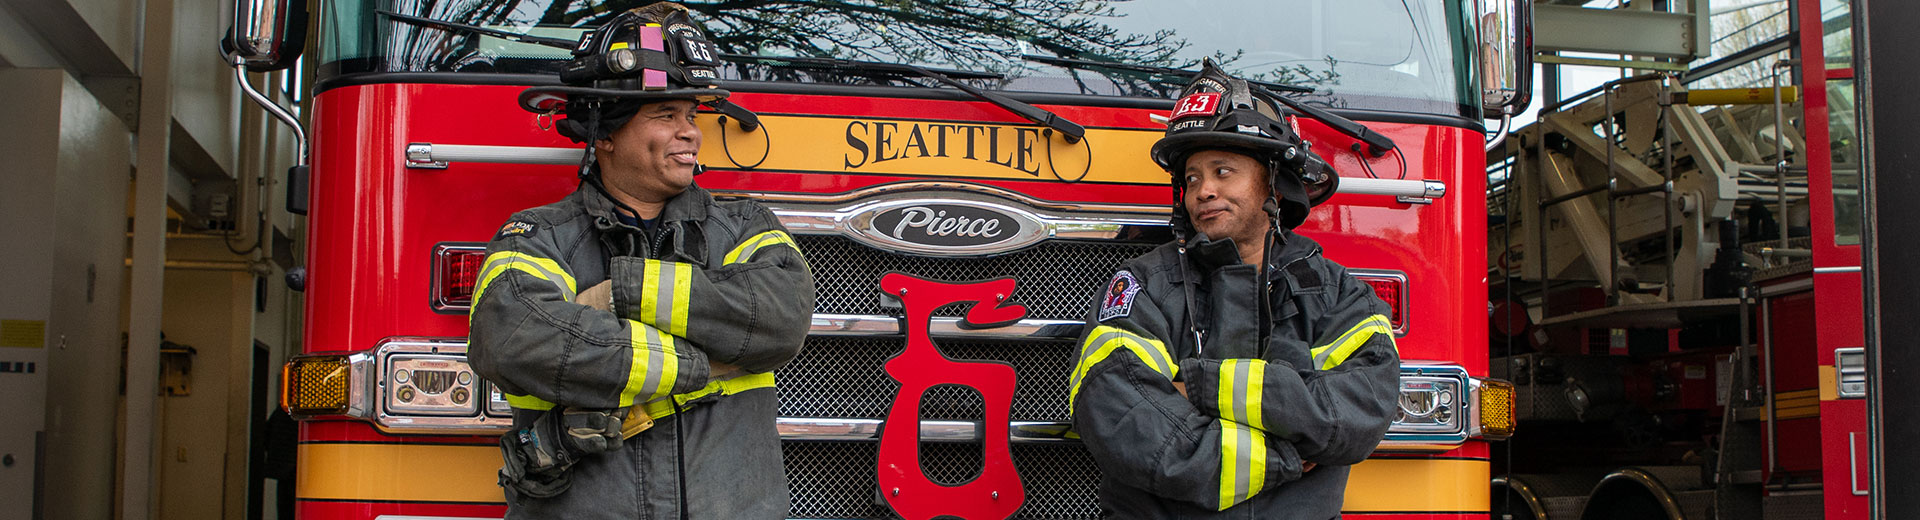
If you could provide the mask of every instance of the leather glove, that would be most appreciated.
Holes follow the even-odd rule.
[[[504,464],[499,480],[501,485],[535,498],[545,498],[559,495],[571,487],[567,471],[586,456],[614,450],[620,446],[623,414],[615,411],[575,410],[558,406],[535,420],[529,428],[511,431],[500,438]]]

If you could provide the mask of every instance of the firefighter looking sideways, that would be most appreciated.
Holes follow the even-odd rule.
[[[629,11],[584,36],[558,86],[531,87],[519,97],[523,109],[564,118],[553,123],[560,134],[586,145],[579,188],[563,200],[514,214],[491,241],[474,298],[469,356],[476,371],[501,389],[513,410],[513,428],[501,438],[504,464],[500,477],[511,518],[781,518],[790,507],[776,427],[777,399],[772,372],[799,353],[816,299],[812,276],[791,237],[769,210],[751,201],[720,203],[693,182],[702,135],[694,123],[696,104],[717,102],[730,93],[713,87],[715,51],[682,6],[662,2]]]
[[[1175,241],[1123,264],[1094,305],[1071,378],[1069,399],[1075,428],[1103,472],[1099,495],[1105,515],[1123,518],[1241,518],[1322,520],[1339,517],[1350,466],[1366,459],[1382,439],[1396,410],[1399,362],[1386,306],[1365,284],[1325,257],[1316,242],[1292,232],[1314,205],[1331,195],[1338,176],[1308,149],[1279,107],[1208,62],[1175,108],[1167,134],[1151,148],[1151,157],[1173,175]]]

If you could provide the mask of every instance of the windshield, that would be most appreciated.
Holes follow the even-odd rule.
[[[824,57],[912,64],[929,67],[994,73],[1000,77],[965,80],[979,87],[1006,91],[1171,98],[1189,79],[1180,75],[1101,67],[1086,61],[1197,70],[1200,59],[1210,57],[1241,77],[1314,89],[1296,98],[1324,106],[1478,118],[1477,93],[1461,0],[1087,0],[903,1],[770,0],[762,2],[689,3],[715,43],[729,54]],[[557,73],[567,51],[488,36],[461,34],[397,22],[374,12],[378,9],[532,35],[571,39],[622,10],[653,2],[648,0],[602,2],[574,0],[381,1],[343,0],[326,4],[318,47],[322,80],[361,72]],[[940,87],[937,82],[763,61],[736,61],[721,72],[726,79],[738,80]],[[1043,60],[1054,57],[1078,60],[1071,63]]]

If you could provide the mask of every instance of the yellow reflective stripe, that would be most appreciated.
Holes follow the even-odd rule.
[[[688,316],[692,286],[693,268],[690,264],[675,262],[671,264],[673,272],[674,290],[672,297],[671,319],[670,324],[665,330],[675,336],[686,337],[688,325]]]
[[[1264,391],[1264,374],[1267,364],[1264,360],[1251,360],[1247,365],[1248,370],[1245,379],[1246,411],[1242,422],[1256,429],[1263,431],[1267,430],[1262,414],[1263,406],[1262,398]]]
[[[642,404],[642,409],[656,420],[676,413],[675,404],[684,405],[689,402],[715,394],[724,395],[733,395],[750,390],[776,387],[775,374],[770,373],[754,373],[724,380],[712,381],[700,389],[685,393],[671,395],[671,401],[666,397]]]
[[[512,408],[530,410],[546,411],[553,408],[555,404],[536,397],[511,394],[503,392],[504,397]]]
[[[643,278],[641,291],[640,316],[645,320],[657,325],[662,321],[658,317],[660,299],[658,296],[661,289],[662,281],[661,271],[662,263],[658,260],[646,258],[643,262],[642,274]]]
[[[639,396],[641,401],[655,398],[671,391],[677,379],[678,362],[675,337],[646,324],[627,319],[630,329],[631,361],[628,380],[619,398],[618,406],[625,407],[633,405]]]
[[[1244,376],[1236,369],[1243,365],[1243,360],[1237,359],[1226,359],[1221,362],[1217,383],[1217,408],[1221,414],[1219,418],[1225,421],[1241,421],[1242,409],[1244,402],[1240,378]]]
[[[800,249],[787,232],[783,230],[771,230],[756,235],[743,241],[724,257],[723,266],[751,260],[753,253],[764,247],[780,244],[785,244],[794,248],[796,252]]]
[[[566,299],[571,300],[577,292],[577,283],[571,275],[552,260],[513,251],[503,251],[490,254],[483,263],[481,270],[482,275],[476,287],[472,301],[476,303],[475,308],[488,287],[500,276],[510,270],[522,271],[536,277],[557,284]]]
[[[1224,510],[1247,500],[1261,491],[1264,486],[1267,461],[1267,448],[1264,435],[1261,431],[1233,421],[1221,420],[1221,465],[1218,509]]]
[[[1221,414],[1221,419],[1240,423],[1262,431],[1266,430],[1261,412],[1264,374],[1267,364],[1263,359],[1227,359],[1222,361],[1217,386],[1217,406]]]
[[[1173,363],[1162,342],[1145,338],[1122,329],[1108,326],[1099,326],[1089,333],[1088,339],[1083,345],[1080,358],[1070,377],[1069,406],[1071,410],[1081,384],[1089,371],[1112,354],[1115,350],[1124,349],[1133,354],[1145,365],[1171,380],[1178,373],[1178,365]]]
[[[640,316],[643,321],[675,336],[685,337],[687,330],[687,318],[691,292],[693,268],[691,264],[648,259],[644,261],[640,308]]]
[[[1362,320],[1353,327],[1326,345],[1310,349],[1313,359],[1320,370],[1328,370],[1342,363],[1376,334],[1386,334],[1389,342],[1393,342],[1391,324],[1385,316],[1376,314]]]

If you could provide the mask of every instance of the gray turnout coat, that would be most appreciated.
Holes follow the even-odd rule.
[[[1288,231],[1268,254],[1271,289],[1258,288],[1255,266],[1242,263],[1231,240],[1200,241],[1187,252],[1192,261],[1182,274],[1178,246],[1170,243],[1122,265],[1092,310],[1069,387],[1074,426],[1104,474],[1099,491],[1104,514],[1122,518],[1237,518],[1326,520],[1340,515],[1350,465],[1365,460],[1381,440],[1397,410],[1399,360],[1386,306],[1367,285],[1327,258],[1312,240]],[[1271,323],[1260,323],[1256,297],[1262,292],[1274,303]],[[1175,381],[1185,382],[1186,397],[1175,391]],[[1187,326],[1195,318],[1202,340]],[[1304,461],[1318,466],[1302,472]]]
[[[657,422],[613,451],[589,455],[570,469],[571,488],[552,498],[527,497],[507,488],[508,518],[680,518],[683,512],[690,518],[781,518],[790,508],[776,425],[777,401],[772,372],[796,356],[807,333],[815,298],[812,276],[795,243],[769,209],[750,201],[720,203],[696,185],[669,201],[653,230],[621,224],[609,199],[585,183],[565,200],[514,214],[488,246],[471,313],[469,358],[477,372],[508,395],[517,431],[556,407],[601,410],[625,408],[645,411]],[[612,279],[612,313],[573,302],[577,292]],[[738,366],[741,376],[712,378],[710,361]]]

